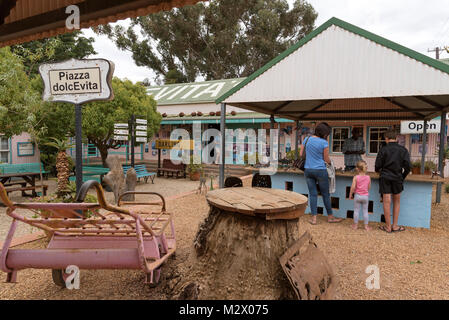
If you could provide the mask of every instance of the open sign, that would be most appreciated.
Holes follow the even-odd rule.
[[[401,134],[423,134],[424,132],[424,121],[402,121],[401,124]],[[427,133],[440,133],[441,129],[441,124],[440,120],[433,120],[427,122]]]

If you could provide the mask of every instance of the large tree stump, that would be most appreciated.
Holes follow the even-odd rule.
[[[295,293],[282,269],[279,259],[299,238],[298,219],[304,212],[307,205],[307,198],[303,196],[292,192],[272,189],[252,188],[232,188],[213,191],[206,196],[211,207],[209,215],[200,226],[194,244],[199,264],[207,270],[208,285],[201,288],[200,295],[201,299],[280,299],[296,299]]]

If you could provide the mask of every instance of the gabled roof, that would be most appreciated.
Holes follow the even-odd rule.
[[[287,117],[298,120],[337,120],[328,116],[337,109],[341,120],[357,120],[371,117],[375,119],[392,115],[392,118],[417,119],[428,118],[449,107],[449,65],[405,47],[336,18],[332,18],[300,41],[275,58],[238,85],[217,99],[216,103],[224,102],[237,107],[264,113]],[[351,109],[347,113],[352,113],[352,118],[345,113],[345,107],[351,101]],[[372,109],[379,103],[378,112]],[[362,106],[370,98],[369,106]],[[315,114],[307,118],[307,112]]]
[[[205,103],[214,103],[216,98],[220,96],[242,82],[246,78],[238,78],[234,79],[228,79],[189,83],[183,83],[159,86],[147,87],[147,93],[153,95],[153,98],[157,101],[158,106],[171,105],[179,105]]]

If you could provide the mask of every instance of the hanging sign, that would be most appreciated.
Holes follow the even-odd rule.
[[[148,121],[144,119],[136,119],[136,123],[138,124],[147,125],[147,123]]]
[[[75,104],[82,104],[86,102],[100,100],[112,100],[114,95],[111,86],[112,76],[115,68],[113,63],[104,59],[82,60],[72,59],[67,61],[40,65],[39,71],[44,83],[44,87],[43,100],[57,102],[67,102]]]
[[[136,137],[136,142],[140,142],[145,143],[147,142],[147,138],[145,137]]]
[[[136,136],[145,137],[147,136],[147,132],[145,131],[136,131]]]
[[[119,129],[126,129],[128,128],[128,124],[124,123],[116,123],[118,124],[114,124],[114,128]]]
[[[119,141],[128,141],[128,136],[114,136],[114,140]]]
[[[423,134],[424,132],[424,121],[402,121],[401,124],[401,134]],[[442,121],[438,120],[427,121],[427,133],[440,133],[441,127],[441,122]]]
[[[115,135],[128,135],[129,133],[129,131],[127,130],[121,130],[115,129],[114,132]]]

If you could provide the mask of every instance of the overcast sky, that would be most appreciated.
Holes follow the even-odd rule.
[[[332,17],[336,17],[424,54],[435,57],[435,53],[427,53],[428,49],[438,46],[449,46],[449,0],[324,0],[308,0],[319,14],[316,23],[317,27]],[[135,82],[148,78],[154,84],[154,75],[148,68],[136,66],[130,53],[118,50],[112,42],[105,36],[97,36],[90,30],[84,30],[85,36],[93,36],[96,40],[94,47],[98,53],[97,57],[108,59],[116,64],[115,75],[121,78],[127,78]],[[449,54],[445,52],[441,54],[441,58],[449,58]],[[288,1],[293,4],[293,0]]]

